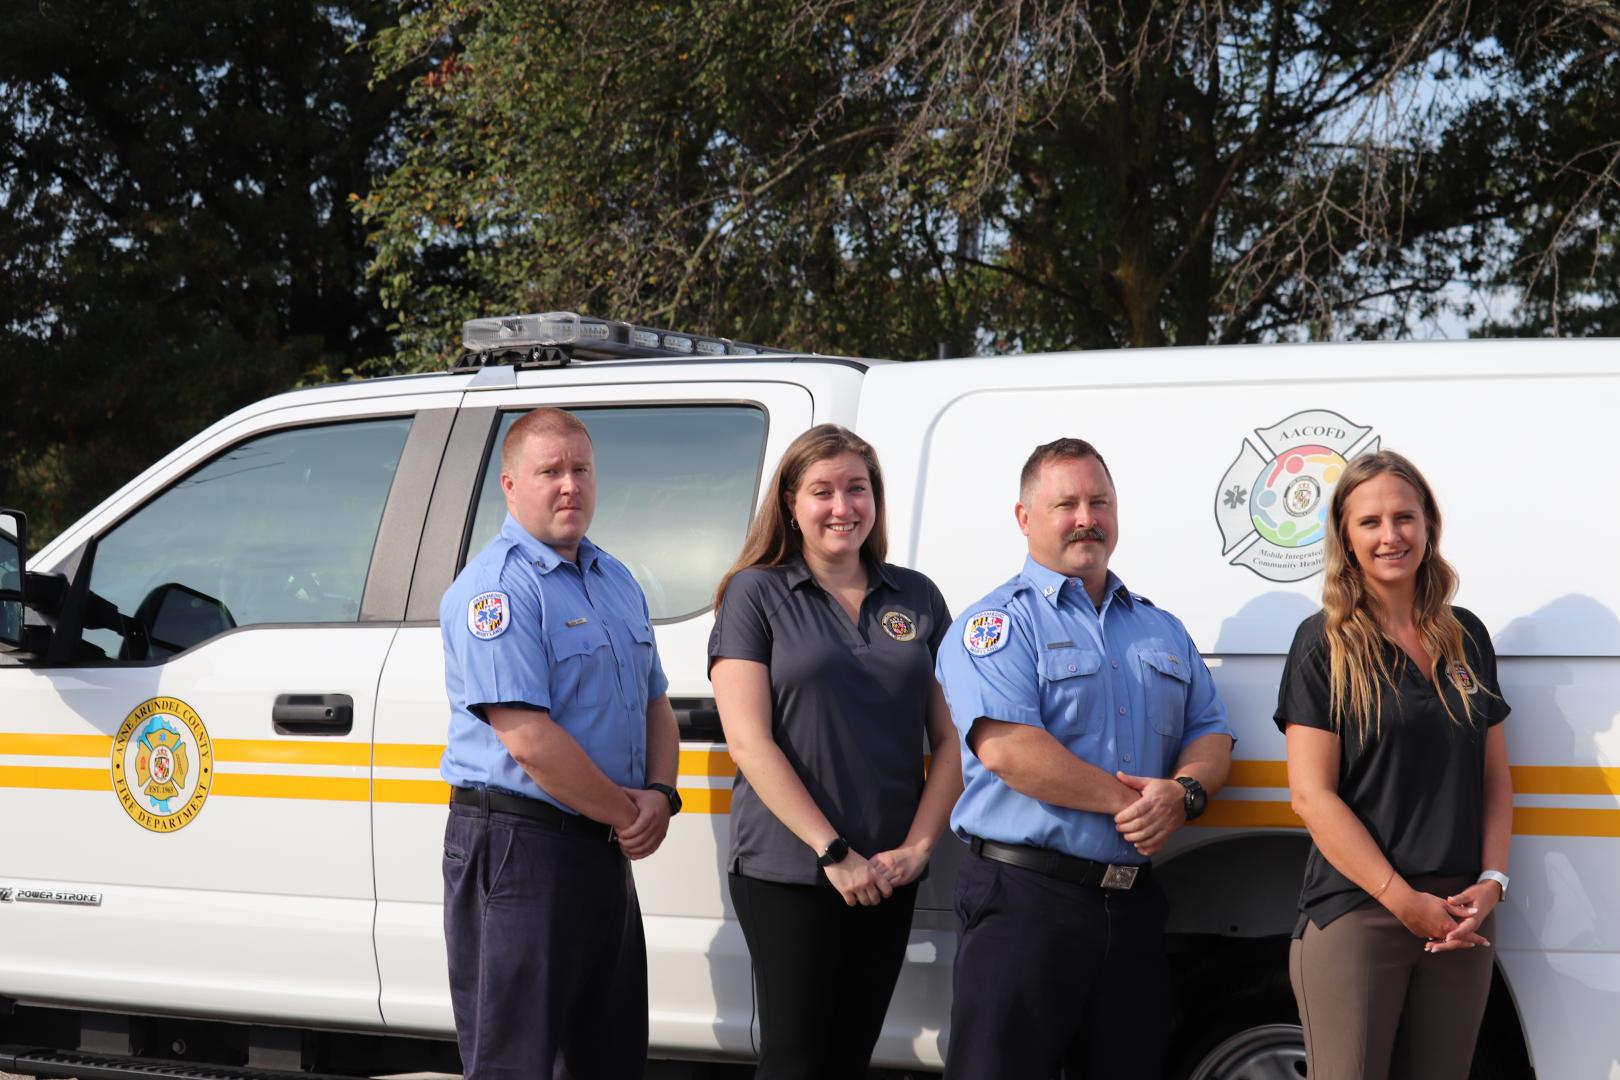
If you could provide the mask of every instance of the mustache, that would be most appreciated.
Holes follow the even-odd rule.
[[[1088,539],[1103,542],[1107,542],[1107,534],[1100,527],[1093,526],[1079,529],[1066,533],[1063,539],[1066,544]]]

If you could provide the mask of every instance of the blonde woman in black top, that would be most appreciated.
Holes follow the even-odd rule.
[[[1487,630],[1471,612],[1450,606],[1457,576],[1440,554],[1441,520],[1432,490],[1410,460],[1385,450],[1352,460],[1330,499],[1322,611],[1301,624],[1285,666],[1275,720],[1286,735],[1291,802],[1312,836],[1289,970],[1303,1021],[1311,1080],[1462,1080],[1468,1073],[1491,979],[1493,910],[1505,895],[1513,797],[1502,721],[1510,711],[1497,685],[1495,657]]]

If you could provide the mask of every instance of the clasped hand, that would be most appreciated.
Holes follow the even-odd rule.
[[[1409,894],[1392,906],[1391,910],[1414,935],[1423,939],[1425,952],[1439,953],[1491,944],[1477,931],[1500,900],[1500,889],[1495,883],[1487,881],[1473,885],[1453,896],[1444,898],[1431,894],[1409,890]]]
[[[869,859],[852,850],[838,863],[826,868],[827,878],[839,891],[848,906],[873,906],[890,897],[895,889],[916,880],[927,865],[930,852],[921,846],[909,847],[902,846],[875,854]]]
[[[1116,827],[1123,839],[1133,844],[1138,852],[1145,856],[1152,856],[1162,848],[1176,829],[1185,823],[1185,788],[1174,779],[1138,777],[1118,771],[1115,776],[1120,782],[1138,793],[1138,798],[1114,816]]]

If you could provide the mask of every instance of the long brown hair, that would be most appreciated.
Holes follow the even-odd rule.
[[[803,534],[789,526],[788,502],[798,489],[807,470],[814,464],[851,452],[861,458],[868,471],[875,510],[872,528],[862,546],[862,555],[878,565],[886,559],[887,548],[884,485],[875,450],[867,442],[844,427],[831,423],[814,426],[797,437],[784,452],[770,483],[769,494],[754,517],[737,560],[720,581],[713,601],[717,608],[733,575],[746,568],[779,566],[803,554]]]
[[[1389,474],[1409,484],[1420,497],[1429,540],[1417,572],[1412,614],[1418,634],[1433,663],[1430,677],[1441,687],[1464,662],[1463,628],[1449,606],[1459,581],[1455,571],[1440,554],[1442,519],[1433,491],[1415,465],[1399,453],[1383,450],[1351,460],[1331,496],[1328,529],[1325,539],[1323,599],[1325,640],[1328,648],[1330,681],[1330,719],[1336,731],[1343,731],[1346,720],[1354,724],[1363,743],[1377,736],[1383,688],[1394,683],[1384,648],[1386,637],[1379,624],[1376,598],[1371,595],[1347,539],[1345,509],[1349,497],[1362,483]],[[1457,721],[1445,694],[1440,697],[1450,719]],[[1465,716],[1472,716],[1467,694],[1461,695]]]

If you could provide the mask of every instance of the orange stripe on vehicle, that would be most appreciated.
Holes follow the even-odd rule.
[[[210,794],[228,797],[253,797],[358,802],[368,802],[371,798],[369,778],[315,777],[282,776],[259,774],[225,773],[215,775]]]
[[[738,771],[728,752],[721,750],[683,750],[679,754],[679,774],[687,776],[732,777]]]
[[[438,769],[445,749],[444,744],[386,744],[380,743],[376,745],[373,761],[377,767]]]
[[[449,806],[450,785],[440,780],[413,780],[379,779],[374,782],[373,788],[375,801],[383,803]]]
[[[112,744],[112,737],[102,735],[70,735],[23,733],[0,733],[0,754],[27,756],[92,757],[109,758]]]
[[[678,788],[683,803],[683,814],[689,811],[696,814],[726,814],[730,812],[732,793],[730,789],[720,788]]]
[[[252,763],[353,766],[369,767],[371,763],[371,746],[367,743],[318,741],[215,739],[212,744],[216,761],[231,763]]]
[[[1573,808],[1515,807],[1513,813],[1513,831],[1515,835],[1615,837],[1620,837],[1620,810]]]
[[[1286,762],[1278,760],[1234,760],[1225,786],[1234,787],[1265,788],[1287,788],[1288,784],[1286,768]]]
[[[39,766],[0,766],[0,787],[61,790],[110,791],[112,786],[109,768],[92,769]]]
[[[1286,801],[1241,800],[1229,800],[1217,798],[1209,802],[1205,815],[1191,824],[1195,826],[1228,828],[1237,827],[1270,827],[1303,828],[1303,824]]]
[[[1620,795],[1620,768],[1539,766],[1513,766],[1511,770],[1514,792],[1525,794],[1545,794]]]

